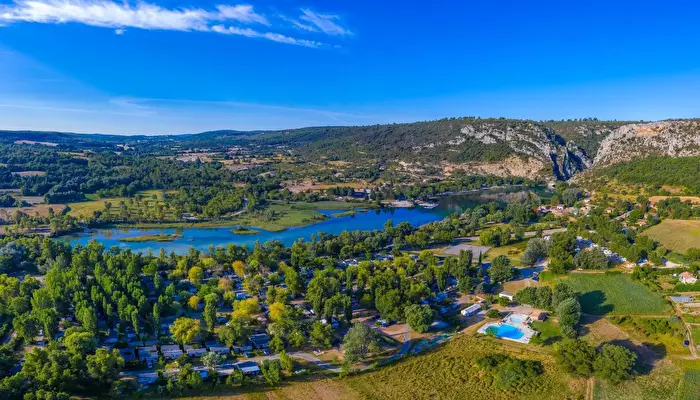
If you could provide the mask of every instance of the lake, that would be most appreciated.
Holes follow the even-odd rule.
[[[441,220],[448,215],[492,201],[509,201],[524,196],[522,188],[484,192],[444,196],[437,199],[438,207],[426,209],[420,207],[408,208],[387,208],[357,213],[351,216],[341,217],[332,217],[331,214],[343,212],[338,210],[318,212],[331,216],[327,220],[308,226],[290,228],[281,232],[272,232],[261,230],[260,234],[248,235],[238,235],[231,232],[232,226],[210,228],[190,227],[183,228],[143,229],[121,228],[91,230],[78,234],[63,237],[72,244],[86,245],[89,241],[94,239],[103,244],[108,248],[114,246],[145,252],[151,250],[157,253],[162,247],[168,252],[185,253],[192,247],[201,250],[207,250],[211,245],[225,247],[232,243],[252,247],[257,240],[263,243],[270,240],[277,240],[286,245],[290,245],[299,238],[310,239],[311,235],[323,232],[330,234],[339,234],[346,230],[382,230],[384,225],[390,218],[395,225],[405,221],[414,226],[419,226],[431,222]],[[153,234],[177,234],[181,236],[170,242],[120,242],[119,239]]]

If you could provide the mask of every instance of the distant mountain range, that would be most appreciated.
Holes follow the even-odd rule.
[[[615,121],[599,121],[591,119],[568,121],[538,121],[503,119],[454,118],[432,121],[382,125],[335,127],[314,127],[275,131],[241,131],[223,130],[184,135],[152,136],[130,136],[23,131],[0,131],[0,142],[33,141],[51,143],[66,149],[124,150],[148,153],[161,153],[187,149],[224,150],[231,146],[240,146],[253,151],[268,152],[288,151],[304,160],[312,161],[322,159],[362,162],[392,163],[407,170],[449,172],[460,169],[475,173],[485,173],[551,179],[567,179],[579,172],[596,165],[606,165],[639,157],[654,155],[685,156],[700,155],[700,120],[674,120],[646,123]]]

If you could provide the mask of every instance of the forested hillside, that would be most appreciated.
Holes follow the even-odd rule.
[[[98,148],[102,150],[125,151],[143,154],[172,154],[189,149],[203,149],[215,151],[226,151],[232,146],[239,146],[261,155],[272,154],[283,150],[305,161],[336,160],[355,162],[366,165],[376,163],[399,163],[408,170],[436,169],[446,174],[457,169],[476,174],[490,174],[502,176],[521,176],[529,178],[566,179],[590,166],[602,139],[623,122],[602,122],[591,119],[571,121],[555,121],[543,122],[505,119],[451,118],[439,120],[399,124],[343,127],[313,127],[279,131],[214,131],[190,135],[150,137],[146,136],[124,137],[109,135],[80,135],[65,133],[5,132],[0,140],[4,142],[32,142],[67,150]]]
[[[538,121],[503,119],[484,119],[467,117],[397,124],[357,126],[312,127],[277,131],[252,131],[248,132],[225,130],[186,135],[148,136],[83,135],[51,132],[1,132],[0,143],[41,145],[63,151],[105,151],[154,156],[177,155],[189,152],[217,152],[224,156],[233,148],[255,156],[290,155],[300,162],[346,161],[359,167],[392,165],[394,170],[420,178],[449,175],[458,170],[477,175],[516,176],[532,179],[568,179],[577,173],[596,165],[606,166],[623,161],[651,156],[692,156],[700,154],[700,123],[696,120],[679,120],[642,123],[588,119],[561,121]]]
[[[645,185],[653,189],[659,190],[664,186],[670,186],[684,189],[687,194],[700,194],[700,156],[686,157],[655,156],[646,158],[640,158],[630,161],[617,163],[608,167],[602,167],[592,171],[582,180],[589,182],[594,186],[603,186],[614,180],[618,183],[630,185]]]
[[[379,162],[400,162],[412,164],[409,168],[423,168],[430,166],[446,169],[462,169],[469,172],[524,176],[529,178],[550,177],[565,179],[590,166],[601,141],[624,122],[603,122],[592,119],[569,121],[554,121],[542,122],[506,119],[452,118],[440,120],[398,124],[345,127],[315,127],[273,132],[252,132],[248,133],[219,131],[190,136],[186,140],[189,146],[201,147],[208,143],[252,143],[271,146],[283,146],[294,150],[307,159],[313,160],[323,157],[346,161],[365,160]]]

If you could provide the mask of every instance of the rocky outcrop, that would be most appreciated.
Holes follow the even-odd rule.
[[[550,176],[551,172],[551,164],[547,161],[543,161],[537,158],[515,157],[510,157],[498,162],[480,162],[460,163],[458,164],[445,162],[441,164],[442,170],[447,176],[457,171],[462,171],[476,175],[493,175],[503,177],[508,177],[517,176],[535,180]]]
[[[604,166],[637,158],[652,156],[666,156],[679,157],[700,155],[700,120],[678,120],[676,121],[663,121],[640,124],[629,124],[616,129],[602,141],[594,162],[594,166]]]
[[[477,129],[471,125],[463,127],[460,131],[462,135],[452,139],[451,143],[460,143],[465,141],[469,138],[475,139],[484,144],[495,145],[502,143],[507,145],[516,155],[527,160],[515,164],[512,157],[504,159],[502,163],[490,163],[488,170],[495,168],[502,171],[515,172],[510,175],[534,178],[533,166],[545,163],[551,164],[551,175],[558,179],[567,179],[591,166],[593,162],[582,149],[572,142],[567,142],[551,130],[535,123],[523,123],[516,127],[508,126],[505,130],[494,125],[485,125]],[[547,168],[539,168],[540,179],[543,171],[547,171]],[[512,168],[518,165],[526,165],[526,168]],[[516,173],[521,170],[525,173]]]

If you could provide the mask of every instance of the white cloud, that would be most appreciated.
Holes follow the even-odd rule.
[[[270,25],[265,16],[258,14],[253,11],[253,6],[249,5],[238,5],[234,6],[220,5],[217,8],[222,16],[228,19],[234,20],[246,23],[257,23],[269,26]]]
[[[331,35],[351,35],[350,31],[333,21],[339,19],[338,15],[324,14],[319,14],[307,9],[302,9],[303,14],[298,18],[311,24],[316,28],[325,33]],[[295,25],[303,29],[310,30],[307,28],[314,28],[311,26],[300,23],[295,23]]]
[[[320,47],[324,43],[302,39],[298,39],[277,33],[269,32],[261,32],[248,28],[243,28],[231,26],[216,25],[212,27],[212,31],[223,34],[238,35],[253,38],[263,38],[277,42],[297,45],[314,48]]]
[[[322,43],[310,40],[298,39],[274,32],[261,32],[250,28],[237,26],[225,26],[220,23],[254,24],[271,25],[265,16],[254,11],[253,6],[247,4],[231,5],[218,5],[215,10],[207,10],[200,8],[165,8],[158,5],[144,2],[131,3],[127,1],[120,3],[109,0],[15,0],[13,4],[0,5],[0,26],[4,23],[15,23],[26,22],[52,24],[75,23],[115,29],[116,35],[121,35],[129,28],[152,30],[193,31],[206,31],[252,38],[261,38],[277,42],[310,47],[320,47]],[[330,16],[320,16],[321,20]],[[329,30],[327,22],[324,26]]]
[[[127,3],[118,3],[102,0],[16,0],[14,6],[6,6],[4,11],[0,15],[0,19],[9,22],[23,22],[46,23],[80,23],[100,27],[120,28],[129,27],[145,29],[177,30],[181,31],[196,30],[206,30],[208,21],[214,18],[218,18],[216,14],[200,9],[166,9],[154,4],[140,3],[134,6]]]

